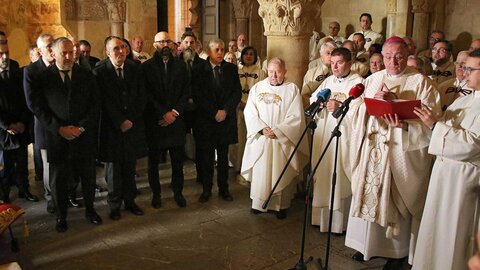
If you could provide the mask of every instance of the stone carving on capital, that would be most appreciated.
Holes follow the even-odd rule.
[[[112,22],[125,22],[126,16],[126,0],[103,0],[108,16],[108,19]]]
[[[107,13],[107,9],[104,1],[100,0],[75,0],[75,13],[76,19],[83,20],[99,20],[97,21],[109,20]]]
[[[234,10],[235,18],[249,18],[253,5],[253,0],[232,0],[231,2]]]
[[[321,7],[323,4],[324,0],[320,0],[316,1],[312,0],[257,0],[260,5],[258,12],[260,17],[262,18],[265,30],[265,35],[278,36],[310,36],[314,27],[314,23],[311,21],[317,21],[321,13]]]
[[[430,13],[432,10],[432,0],[412,0],[412,12],[415,13]],[[435,2],[434,0],[433,2]]]
[[[197,38],[200,36],[201,30],[201,12],[200,1],[198,0],[189,0],[188,2],[189,20],[189,24],[188,24],[192,29]]]
[[[396,13],[397,11],[397,0],[387,0],[386,3],[386,9],[387,13]]]

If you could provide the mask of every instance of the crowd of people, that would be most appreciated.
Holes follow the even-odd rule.
[[[166,31],[155,34],[153,56],[143,51],[143,39],[138,35],[129,42],[122,37],[110,36],[105,39],[105,60],[90,56],[91,45],[85,40],[41,34],[30,51],[31,64],[23,68],[10,58],[6,34],[0,31],[0,136],[2,161],[0,200],[9,202],[10,186],[17,185],[20,196],[32,202],[39,199],[28,190],[27,145],[33,142],[36,179],[44,182],[47,211],[56,215],[56,231],[68,231],[67,217],[68,207],[77,205],[76,190],[81,182],[86,219],[97,226],[103,222],[94,207],[96,162],[104,163],[108,190],[109,219],[120,220],[122,206],[135,215],[144,215],[143,211],[136,203],[135,165],[138,158],[148,156],[148,179],[152,194],[151,207],[160,208],[162,204],[159,165],[168,153],[171,161],[173,198],[179,207],[187,207],[187,202],[182,193],[184,181],[183,167],[186,153],[191,152],[186,139],[193,135],[197,180],[204,187],[197,201],[207,203],[212,195],[214,168],[217,168],[218,195],[225,201],[233,201],[228,182],[230,162],[237,175],[237,180],[250,182],[251,212],[255,215],[274,210],[278,219],[285,219],[297,186],[303,177],[309,160],[317,162],[339,120],[333,114],[341,109],[346,119],[340,124],[339,155],[337,161],[333,149],[326,153],[313,179],[311,223],[324,232],[328,231],[328,220],[333,219],[332,233],[346,234],[345,245],[356,250],[353,259],[361,262],[380,256],[388,259],[384,269],[401,269],[408,262],[416,269],[465,269],[470,252],[476,197],[472,190],[479,184],[480,176],[480,94],[480,40],[474,40],[469,51],[461,51],[454,58],[452,45],[441,31],[432,31],[428,50],[417,53],[413,38],[392,36],[386,39],[371,29],[372,17],[366,12],[359,17],[361,30],[346,38],[339,36],[340,23],[330,22],[328,35],[322,39],[315,31],[310,42],[310,62],[301,87],[287,81],[287,67],[280,54],[262,62],[256,48],[249,46],[245,33],[225,44],[221,39],[211,39],[205,51],[191,29],[187,29],[177,44]],[[421,105],[414,108],[415,119],[401,119],[397,114],[386,114],[380,117],[369,115],[364,98],[386,100],[420,100]],[[319,112],[311,116],[317,125],[311,141],[299,141],[306,124],[304,111],[326,88],[332,95],[322,103]],[[365,85],[365,92],[353,101],[349,90],[360,84]],[[270,199],[269,194],[281,173],[284,177]],[[331,178],[336,168],[337,185],[332,191]],[[330,196],[333,191],[336,198],[330,206]],[[479,257],[472,257],[471,268],[477,262]],[[288,161],[298,142],[298,151]]]

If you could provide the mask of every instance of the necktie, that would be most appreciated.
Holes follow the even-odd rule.
[[[7,81],[9,79],[8,74],[8,70],[4,70],[1,72],[1,76],[4,81]]]
[[[214,73],[216,85],[217,87],[220,86],[220,68],[219,66],[215,66],[214,69]]]
[[[61,71],[64,75],[64,83],[68,90],[69,89],[71,88],[71,80],[68,73],[69,73],[69,70],[61,70]]]
[[[123,69],[121,68],[117,68],[118,73],[117,74],[120,79],[123,79],[124,78],[123,73]]]

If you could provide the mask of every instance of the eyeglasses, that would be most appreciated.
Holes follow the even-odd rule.
[[[405,59],[406,58],[402,55],[396,55],[394,56],[386,56],[382,57],[385,58],[383,59],[389,61],[393,60],[394,57],[396,61],[401,61]]]
[[[466,74],[470,74],[471,72],[480,70],[480,68],[475,68],[463,66],[462,69],[462,71]]]
[[[170,43],[173,41],[171,40],[158,40],[160,41],[155,41],[155,43]]]
[[[442,47],[443,48],[437,48],[433,47],[431,51],[433,52],[437,52],[438,51],[439,52],[444,53],[448,50],[447,49]]]

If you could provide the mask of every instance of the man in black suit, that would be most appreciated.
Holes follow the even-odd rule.
[[[135,173],[136,159],[146,154],[145,134],[143,120],[143,115],[146,99],[139,66],[126,58],[126,48],[121,38],[112,36],[106,42],[106,52],[109,59],[104,65],[97,66],[93,71],[102,97],[102,109],[99,133],[99,160],[104,161],[108,186],[108,203],[110,207],[110,219],[117,220],[121,218],[120,209],[123,200],[126,209],[137,215],[145,214],[134,202],[136,194]]]
[[[24,72],[23,83],[26,101],[28,107],[33,113],[32,101],[31,97],[34,86],[37,82],[39,74],[54,62],[54,59],[52,55],[51,45],[53,41],[53,36],[49,34],[41,34],[37,39],[37,47],[41,56],[37,61],[24,68]],[[55,212],[55,206],[52,200],[49,179],[49,165],[47,160],[47,156],[45,132],[43,125],[35,115],[34,120],[34,138],[36,151],[40,151],[43,164],[43,178],[45,193],[45,198],[47,201],[47,210],[50,214]]]
[[[91,47],[90,43],[86,40],[81,40],[79,41],[80,55],[80,62],[81,66],[87,67],[91,67],[89,68],[92,69],[96,66],[96,63],[100,61],[100,59],[93,56],[91,56]]]
[[[241,87],[238,74],[238,68],[234,65],[223,60],[224,54],[224,42],[219,39],[214,39],[209,42],[208,49],[208,57],[206,62],[201,67],[198,73],[194,74],[196,83],[194,87],[193,94],[194,101],[197,106],[197,114],[196,129],[198,130],[197,143],[202,149],[202,157],[196,157],[202,159],[202,175],[203,191],[198,201],[203,203],[208,201],[211,195],[215,149],[217,152],[217,182],[219,190],[219,196],[226,201],[232,201],[233,199],[229,191],[228,184],[228,150],[229,144],[234,144],[238,142],[237,131],[236,108],[241,98]]]
[[[174,194],[174,199],[180,207],[186,207],[186,201],[182,193],[184,181],[183,166],[184,156],[185,134],[184,110],[187,102],[186,81],[186,70],[185,63],[174,58],[172,54],[171,47],[174,41],[171,41],[167,32],[160,32],[155,35],[154,44],[156,51],[153,57],[142,64],[142,69],[145,81],[145,88],[147,92],[148,100],[145,114],[147,141],[149,149],[148,154],[148,175],[149,183],[153,193],[152,201],[152,205],[155,209],[161,207],[161,188],[159,180],[159,165],[161,151],[169,150],[172,168],[172,180],[171,184]]]
[[[9,59],[9,50],[7,42],[0,42],[0,148],[3,153],[3,162],[4,168],[0,172],[0,194],[0,199],[6,202],[10,202],[9,193],[11,184],[16,184],[19,189],[19,197],[23,197],[30,201],[38,201],[38,198],[29,192],[28,173],[28,154],[27,147],[30,142],[30,136],[28,130],[29,124],[32,118],[31,114],[27,108],[24,96],[22,82],[22,74],[18,62]]]
[[[50,185],[54,202],[57,209],[57,218],[56,231],[65,232],[68,228],[66,220],[68,199],[68,186],[74,176],[80,177],[86,210],[86,219],[93,224],[101,224],[102,220],[94,210],[95,180],[96,176],[95,167],[95,160],[97,143],[97,128],[99,109],[97,87],[92,73],[78,65],[74,65],[73,48],[72,42],[63,36],[53,41],[52,48],[55,64],[50,66],[40,74],[31,95],[31,99],[34,112],[46,129],[46,138],[48,157],[50,168]]]
[[[186,132],[191,133],[193,128],[193,135],[196,142],[197,130],[195,129],[196,115],[197,115],[196,106],[193,101],[192,90],[193,85],[198,84],[194,80],[195,77],[193,75],[197,73],[199,69],[205,62],[205,60],[199,57],[195,50],[195,45],[197,41],[195,36],[190,29],[185,32],[182,36],[182,53],[178,56],[179,60],[186,62],[187,72],[187,85],[186,87],[188,95],[188,100],[184,115],[186,126]],[[202,168],[201,163],[203,159],[199,158],[195,158],[196,169],[197,173],[197,182],[201,182]],[[195,156],[202,157],[200,144],[195,143]],[[186,149],[187,153],[189,151]]]

